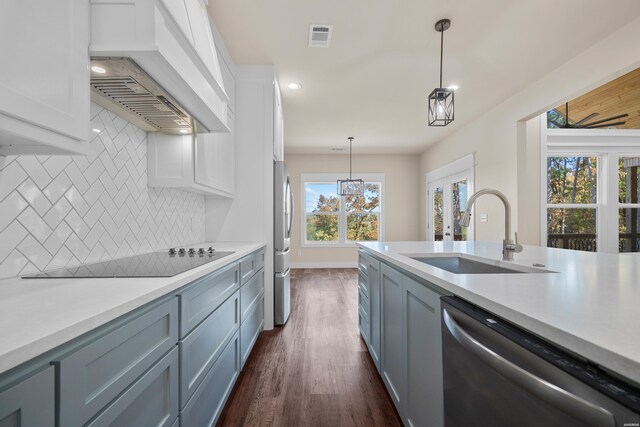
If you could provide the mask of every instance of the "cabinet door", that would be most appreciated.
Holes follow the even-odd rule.
[[[379,373],[380,371],[381,341],[381,294],[380,271],[380,262],[372,258],[369,258],[367,270],[368,270],[369,292],[369,305],[370,303],[369,314],[370,329],[369,336],[369,351]]]
[[[403,280],[404,302],[404,312],[406,383],[406,393],[405,419],[407,425],[420,426],[434,426],[441,427],[443,423],[443,395],[440,314],[440,294],[404,275]]]
[[[0,426],[4,427],[17,426],[42,427],[52,427],[55,425],[54,386],[54,367],[49,367],[44,370],[34,375],[12,387],[4,391],[0,392]]]
[[[231,132],[229,133],[218,133],[198,134],[196,139],[195,148],[195,183],[230,194],[235,193],[235,180],[236,161],[235,144],[235,118],[233,113],[229,109],[228,114],[228,122]]]
[[[381,292],[382,322],[382,378],[401,417],[404,418],[404,383],[405,373],[403,343],[403,303],[402,274],[383,263],[382,268]]]
[[[240,371],[240,350],[239,333],[236,333],[198,388],[180,415],[181,427],[191,427],[214,426],[223,409],[227,399],[232,390]]]
[[[89,59],[87,47],[89,42],[89,6],[87,1],[67,0],[48,1],[34,0],[2,0],[0,4],[0,49],[3,59],[0,69],[0,145],[4,145],[7,134],[13,134],[15,138],[35,141],[49,145],[50,135],[57,134],[70,137],[70,141],[86,141],[88,137],[89,107]]]
[[[126,389],[165,353],[176,346],[178,339],[178,303],[176,297],[152,309],[117,328],[89,344],[57,361],[59,378],[58,382],[60,406],[59,410],[60,426],[68,426],[83,425]]]
[[[102,413],[85,426],[89,427],[136,427],[140,426],[157,427],[170,427],[178,415],[178,349],[174,348],[141,377],[128,389],[111,403]]]

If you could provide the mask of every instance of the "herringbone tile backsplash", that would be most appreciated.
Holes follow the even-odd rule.
[[[176,189],[147,188],[147,151],[146,132],[96,104],[91,104],[92,147],[96,147],[96,153],[90,156],[18,156],[0,157],[0,278],[133,255],[205,241],[205,201],[203,196]]]

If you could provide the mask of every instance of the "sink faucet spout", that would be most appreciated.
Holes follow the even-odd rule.
[[[503,260],[512,261],[514,252],[520,252],[524,249],[516,241],[515,245],[511,238],[511,209],[509,201],[503,193],[497,190],[491,189],[484,189],[478,191],[471,196],[467,202],[467,206],[459,224],[464,227],[468,227],[470,223],[471,210],[477,198],[486,194],[491,194],[499,198],[503,203],[505,210],[505,237],[503,241]]]

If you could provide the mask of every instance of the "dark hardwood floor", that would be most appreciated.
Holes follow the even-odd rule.
[[[220,426],[402,426],[401,422],[359,334],[357,308],[358,302],[357,269],[292,269],[291,286],[291,315],[286,325],[261,334],[218,422]]]

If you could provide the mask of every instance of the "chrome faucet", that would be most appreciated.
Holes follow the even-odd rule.
[[[461,219],[460,224],[463,227],[468,227],[470,222],[471,212],[471,208],[478,197],[487,194],[492,194],[498,197],[503,202],[505,209],[505,237],[503,241],[503,250],[502,252],[504,261],[513,261],[515,252],[522,252],[523,248],[517,241],[517,233],[515,234],[516,238],[515,244],[511,239],[511,211],[510,204],[505,195],[499,191],[491,189],[484,189],[476,192],[470,197],[467,203],[467,207]]]

